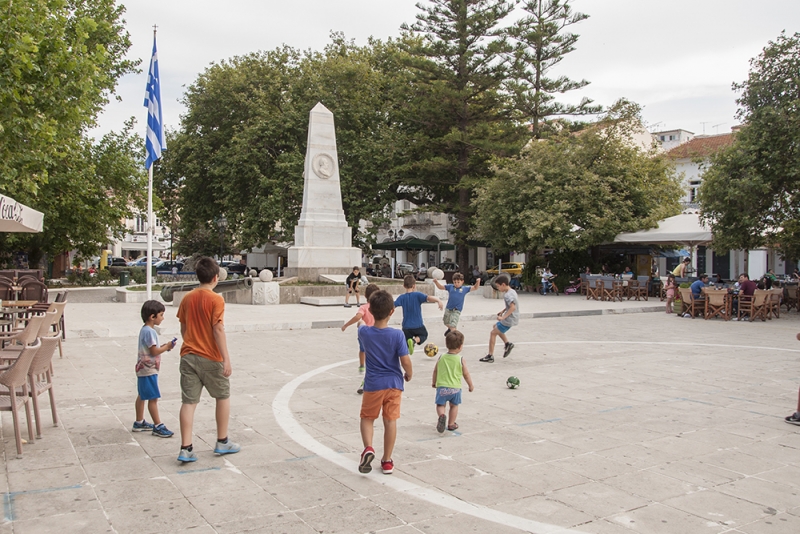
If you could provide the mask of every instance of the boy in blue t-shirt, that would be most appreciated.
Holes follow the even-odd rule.
[[[444,324],[448,327],[444,335],[446,336],[457,329],[458,324],[463,307],[466,294],[472,291],[478,291],[480,284],[480,278],[476,278],[474,285],[470,287],[463,287],[464,281],[464,275],[456,272],[453,276],[453,283],[444,285],[438,279],[432,279],[438,289],[448,291],[448,299],[443,319]]]
[[[421,304],[427,302],[436,302],[441,310],[443,309],[443,303],[438,297],[432,296],[416,291],[416,282],[413,275],[405,275],[403,284],[406,292],[395,299],[394,306],[403,308],[402,330],[407,342],[409,354],[413,355],[415,343],[420,345],[429,337],[422,318]]]
[[[151,431],[153,435],[169,438],[174,434],[160,420],[157,403],[160,396],[160,391],[158,385],[158,376],[162,353],[171,350],[175,347],[177,338],[159,346],[157,333],[154,328],[161,324],[164,318],[165,307],[160,301],[150,300],[144,303],[141,309],[141,316],[144,324],[139,333],[138,346],[138,356],[136,366],[138,396],[135,402],[136,417],[132,430],[136,432]],[[148,410],[154,423],[147,422],[144,417],[144,405],[146,400],[148,404]]]
[[[403,332],[388,327],[389,320],[394,311],[392,296],[383,289],[374,293],[369,301],[369,306],[375,322],[373,326],[361,326],[358,331],[358,338],[366,355],[366,370],[364,379],[362,403],[360,414],[360,431],[364,447],[358,467],[360,473],[368,473],[372,470],[371,463],[375,456],[375,452],[372,446],[374,430],[374,422],[382,412],[384,427],[384,448],[381,464],[383,474],[392,474],[394,465],[392,455],[397,433],[397,420],[400,416],[400,404],[405,381],[410,381],[412,377],[412,366]]]

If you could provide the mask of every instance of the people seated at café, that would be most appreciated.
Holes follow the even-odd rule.
[[[628,276],[633,277],[634,275],[633,271],[632,271],[630,266],[626,266],[624,272],[623,270],[622,276]]]
[[[699,276],[699,278],[692,283],[690,287],[692,293],[695,300],[703,300],[702,288],[706,286],[708,282],[708,275],[704,273]]]
[[[714,280],[714,284],[719,285],[723,285],[724,283],[724,281],[720,274],[717,274],[715,279]]]
[[[739,295],[753,296],[755,291],[757,288],[757,284],[749,279],[748,275],[744,273],[739,275]]]
[[[774,273],[773,269],[768,269],[763,278],[764,282],[765,289],[771,289],[773,284],[777,281],[777,277]]]

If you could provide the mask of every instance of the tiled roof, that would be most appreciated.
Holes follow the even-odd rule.
[[[689,158],[707,157],[732,144],[734,133],[721,134],[710,136],[702,136],[696,137],[691,140],[676,147],[667,152],[667,156],[674,159]]]

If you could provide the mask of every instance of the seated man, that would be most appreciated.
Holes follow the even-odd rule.
[[[752,299],[756,288],[757,290],[757,284],[749,279],[748,275],[744,273],[739,275],[738,281],[739,289],[738,293],[740,297],[744,296]],[[738,314],[738,304],[739,302],[738,299],[733,301],[733,313],[734,315]]]
[[[708,282],[708,275],[704,273],[699,276],[699,279],[692,283],[690,287],[695,300],[703,300],[702,288],[706,286]]]

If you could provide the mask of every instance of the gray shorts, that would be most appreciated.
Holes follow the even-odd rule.
[[[183,404],[199,404],[202,388],[205,387],[211,397],[218,399],[226,399],[230,397],[230,387],[229,378],[223,375],[223,363],[210,360],[194,354],[187,354],[181,358],[179,367],[180,371],[180,384]]]
[[[444,324],[449,327],[456,328],[460,319],[461,311],[456,309],[446,309],[444,313],[443,320]]]

